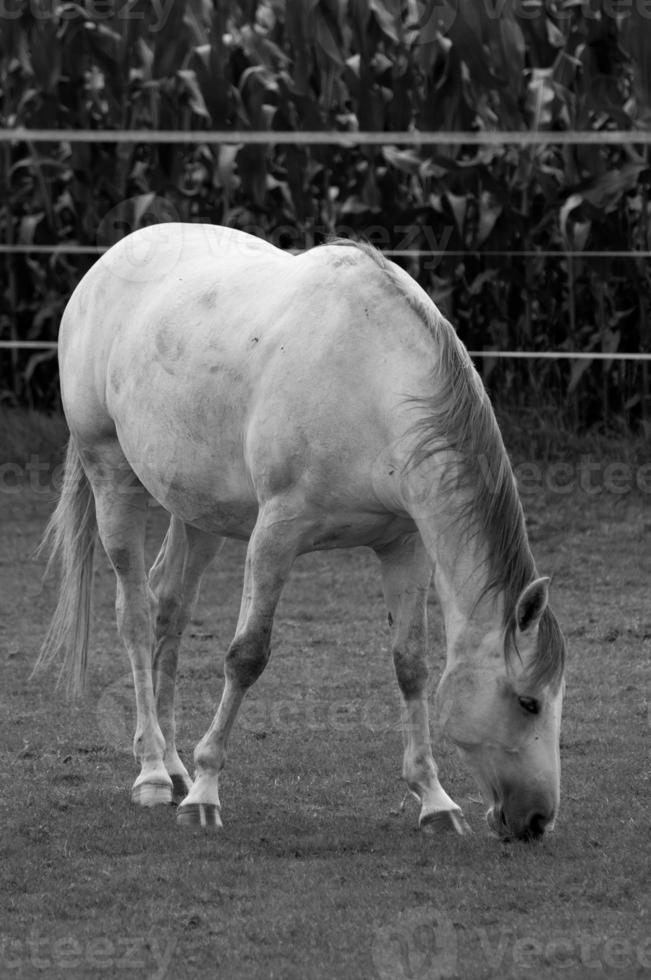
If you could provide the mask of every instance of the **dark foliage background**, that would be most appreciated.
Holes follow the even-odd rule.
[[[286,247],[306,248],[333,233],[365,236],[384,249],[449,250],[445,256],[399,258],[444,309],[470,349],[651,350],[649,262],[642,258],[584,259],[572,251],[649,249],[649,170],[643,146],[458,147],[440,144],[417,150],[391,145],[391,130],[623,130],[650,122],[651,20],[643,3],[595,0],[191,0],[186,2],[18,0],[3,7],[0,23],[0,125],[104,129],[269,129],[270,144],[183,146],[0,142],[0,243],[108,245],[140,225],[169,219],[223,223],[254,231]],[[646,366],[626,362],[481,361],[484,376],[497,401],[578,426],[649,428],[651,418]],[[93,258],[61,254],[1,255],[0,338],[55,339],[64,302]],[[0,353],[0,395],[5,402],[52,408],[57,401],[54,353]],[[380,130],[389,134],[385,148],[275,145],[272,131],[283,130]],[[559,250],[558,257],[510,257],[490,252]]]

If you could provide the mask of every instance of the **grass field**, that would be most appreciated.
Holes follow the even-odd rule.
[[[272,662],[255,688],[234,732],[222,790],[224,832],[212,837],[177,830],[172,807],[143,812],[129,803],[129,792],[136,770],[130,753],[132,709],[127,660],[115,636],[112,575],[102,554],[96,571],[93,652],[87,698],[70,706],[55,689],[52,675],[28,678],[54,602],[54,584],[41,585],[43,562],[33,554],[53,502],[45,475],[18,486],[12,470],[0,491],[0,738],[3,782],[0,977],[233,978],[432,980],[439,978],[634,978],[651,974],[649,903],[649,681],[651,657],[651,494],[623,490],[623,471],[519,470],[539,570],[554,575],[553,601],[568,638],[569,657],[562,743],[562,809],[554,834],[539,844],[502,843],[489,836],[475,790],[449,746],[434,740],[443,784],[464,808],[475,834],[468,839],[419,835],[415,802],[399,810],[403,795],[397,690],[388,651],[388,635],[375,558],[362,550],[309,556],[298,562],[277,614]],[[243,547],[231,542],[207,577],[182,657],[179,713],[180,747],[187,760],[213,714],[220,693],[222,658],[234,628],[241,584]],[[443,654],[440,619],[432,596],[433,683],[440,674]],[[151,510],[151,554],[164,532],[162,511]]]

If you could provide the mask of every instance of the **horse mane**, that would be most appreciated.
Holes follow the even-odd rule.
[[[517,652],[515,610],[521,591],[538,575],[529,545],[523,511],[512,469],[489,397],[467,351],[452,327],[424,292],[410,288],[410,280],[400,274],[397,267],[370,244],[344,239],[337,239],[327,244],[352,246],[367,255],[385,274],[425,325],[434,339],[439,356],[432,373],[432,393],[424,397],[413,397],[408,400],[419,408],[420,420],[412,427],[416,440],[409,466],[415,466],[442,451],[453,451],[457,462],[453,480],[443,480],[442,492],[459,499],[455,521],[459,525],[462,541],[481,534],[486,544],[487,581],[477,602],[487,595],[502,594],[505,635],[505,658]],[[537,648],[527,670],[527,679],[533,688],[557,683],[563,670],[565,645],[559,624],[548,606],[543,613],[539,626]]]

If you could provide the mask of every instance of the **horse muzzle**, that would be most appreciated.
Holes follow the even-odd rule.
[[[492,832],[504,841],[515,839],[525,841],[539,840],[549,831],[553,829],[555,818],[555,812],[553,808],[537,807],[520,812],[515,811],[510,812],[506,811],[503,806],[496,804],[487,811],[486,818],[488,825]]]

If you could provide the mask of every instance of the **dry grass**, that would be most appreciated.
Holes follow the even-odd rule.
[[[613,419],[610,429],[594,428],[584,431],[578,431],[569,423],[567,406],[550,405],[516,409],[498,406],[496,412],[506,446],[515,462],[524,459],[535,459],[547,462],[578,459],[583,456],[592,459],[624,460],[636,464],[651,461],[651,441],[640,431],[634,434],[622,420]]]
[[[115,636],[112,575],[103,559],[97,570],[94,647],[89,697],[69,707],[53,692],[50,676],[27,680],[53,604],[53,587],[40,587],[41,564],[31,557],[51,505],[34,493],[5,493],[0,514],[1,671],[0,754],[4,786],[1,819],[0,976],[31,977],[204,977],[411,980],[537,976],[543,980],[647,976],[651,957],[648,941],[649,734],[648,694],[651,633],[648,496],[580,493],[528,495],[527,506],[539,568],[554,575],[554,601],[570,645],[563,737],[563,805],[556,832],[541,844],[502,844],[489,837],[471,783],[446,745],[436,747],[444,784],[465,806],[474,837],[425,837],[416,832],[416,808],[397,812],[402,793],[396,690],[375,560],[365,550],[310,556],[299,561],[278,612],[273,656],[236,728],[223,785],[224,835],[207,838],[177,831],[172,810],[139,811],[128,802],[135,771],[130,752],[132,713],[127,664]],[[243,549],[233,542],[209,574],[183,651],[179,702],[180,742],[186,759],[211,718],[220,690],[221,659],[234,627],[241,583]],[[442,664],[438,611],[432,602],[435,678]],[[151,552],[162,534],[161,512],[152,512]]]

